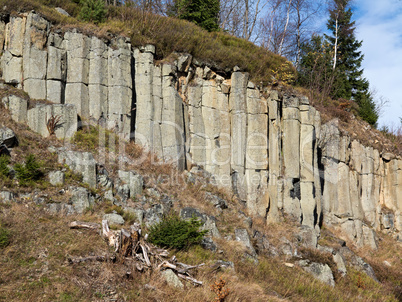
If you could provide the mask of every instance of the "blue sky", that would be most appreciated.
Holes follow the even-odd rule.
[[[355,0],[353,4],[353,16],[356,22],[356,36],[358,40],[363,40],[363,44],[361,50],[364,55],[364,60],[362,66],[364,69],[364,76],[369,80],[371,88],[377,89],[378,96],[382,96],[389,101],[388,105],[384,108],[383,113],[379,120],[379,125],[395,126],[400,124],[399,117],[402,117],[402,0]]]

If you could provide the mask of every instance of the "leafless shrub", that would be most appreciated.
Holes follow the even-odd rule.
[[[49,133],[50,136],[55,135],[55,130],[61,125],[60,122],[61,116],[59,115],[54,116],[53,113],[50,118],[47,121],[47,129]]]

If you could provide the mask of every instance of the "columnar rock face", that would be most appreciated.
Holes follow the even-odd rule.
[[[120,37],[108,42],[95,37],[88,37],[74,30],[61,35],[50,31],[50,23],[35,13],[23,14],[19,17],[11,17],[10,22],[4,25],[5,34],[4,39],[4,52],[1,58],[1,65],[4,81],[17,87],[22,88],[34,99],[46,99],[54,103],[74,105],[80,118],[85,121],[93,120],[97,122],[101,120],[107,120],[107,127],[115,130],[123,137],[129,140],[132,129],[131,118],[134,106],[133,91],[133,77],[134,71],[131,45],[128,39]],[[0,41],[3,48],[3,43],[1,38]],[[4,24],[0,24],[1,29]]]
[[[2,100],[16,121],[27,122],[30,127],[44,136],[50,135],[46,127],[50,117],[61,116],[61,121],[55,132],[58,138],[71,137],[78,127],[77,118],[101,124],[127,139],[131,139],[148,151],[183,170],[198,166],[209,172],[217,185],[233,191],[247,206],[249,213],[263,217],[269,222],[278,222],[282,214],[292,217],[311,231],[325,224],[337,228],[358,245],[376,247],[375,230],[395,234],[402,231],[402,159],[390,153],[383,154],[341,133],[335,120],[322,125],[319,111],[311,106],[306,98],[259,87],[250,81],[249,75],[236,69],[230,73],[218,73],[186,54],[179,55],[175,61],[154,63],[155,47],[150,44],[133,50],[128,39],[120,37],[108,41],[88,36],[73,30],[62,35],[51,31],[50,23],[37,15],[32,13],[10,18],[9,24],[0,23],[0,45],[4,49],[1,61],[4,82],[24,89],[32,98],[47,99],[54,105],[40,105],[28,111],[26,101],[9,96]],[[77,170],[88,169],[90,177],[86,181],[92,185],[96,184],[93,159],[67,153],[59,158]],[[135,177],[121,171],[121,178],[129,186],[133,186]]]

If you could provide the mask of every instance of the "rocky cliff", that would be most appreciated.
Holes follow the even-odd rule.
[[[309,104],[309,99],[257,86],[250,81],[248,74],[235,69],[229,74],[220,74],[186,54],[178,54],[174,61],[156,63],[154,59],[155,48],[151,45],[133,49],[128,38],[117,37],[109,41],[87,36],[74,30],[63,33],[52,30],[51,24],[35,13],[28,13],[0,23],[0,44],[3,51],[1,59],[2,77],[6,83],[24,89],[32,99],[47,99],[54,104],[42,104],[30,109],[26,101],[13,97],[2,99],[16,121],[28,123],[29,127],[45,136],[49,135],[46,126],[51,117],[61,116],[55,135],[60,138],[70,138],[82,121],[98,123],[117,132],[126,139],[131,139],[167,162],[173,163],[180,169],[190,169],[194,166],[200,166],[214,176],[216,184],[231,190],[246,204],[250,213],[264,217],[270,222],[279,221],[284,214],[290,215],[302,224],[315,229],[318,235],[323,224],[337,228],[358,245],[376,247],[375,230],[391,233],[401,241],[402,223],[402,159],[389,153],[383,154],[340,133],[336,120],[322,125],[319,112]]]

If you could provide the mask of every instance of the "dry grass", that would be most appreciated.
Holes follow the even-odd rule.
[[[143,12],[141,10],[129,7],[120,7],[108,6],[107,22],[98,26],[77,20],[79,6],[71,1],[29,0],[14,1],[0,0],[0,7],[6,7],[6,12],[14,14],[33,10],[37,11],[63,31],[75,28],[84,33],[110,39],[112,35],[123,35],[131,38],[133,46],[140,46],[149,43],[156,45],[157,59],[162,60],[166,59],[174,52],[183,52],[192,54],[202,64],[206,63],[224,75],[238,65],[242,70],[250,72],[252,79],[257,83],[263,82],[268,83],[272,82],[271,76],[276,73],[295,74],[295,69],[286,63],[286,59],[272,53],[245,40],[234,37],[222,32],[209,33],[192,23],[186,21]],[[73,16],[66,17],[53,11],[58,6],[63,8]]]

